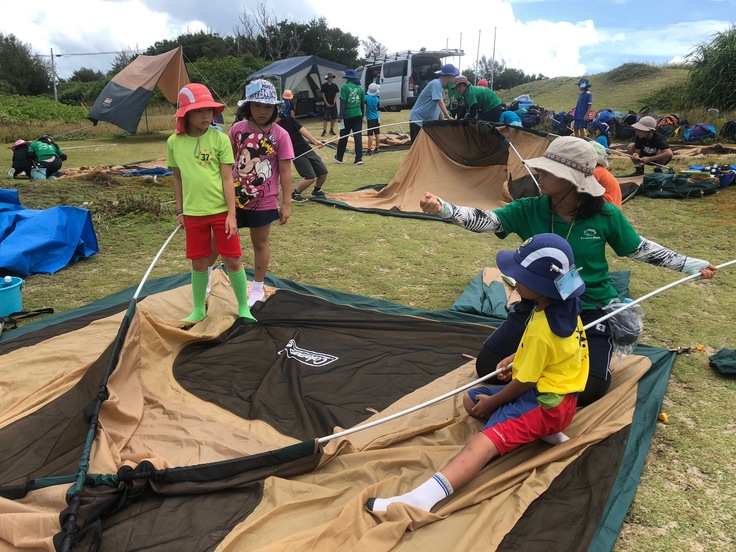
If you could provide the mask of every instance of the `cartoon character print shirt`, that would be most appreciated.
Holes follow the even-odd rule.
[[[237,208],[262,211],[278,209],[278,201],[280,190],[279,160],[292,160],[294,156],[292,143],[287,132],[278,125],[274,124],[264,132],[247,119],[234,124],[228,134],[233,150],[235,160],[233,172]]]

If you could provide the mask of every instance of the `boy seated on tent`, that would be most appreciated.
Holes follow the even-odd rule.
[[[540,234],[526,240],[515,252],[502,251],[497,254],[497,265],[504,274],[516,279],[516,288],[521,297],[536,302],[516,353],[499,362],[498,369],[503,371],[499,379],[507,380],[511,369],[511,380],[507,385],[472,389],[464,397],[464,407],[470,415],[488,421],[483,430],[469,438],[463,449],[443,468],[420,486],[405,494],[384,499],[371,497],[365,505],[370,512],[386,512],[390,504],[402,503],[427,511],[474,478],[489,461],[524,444],[559,434],[570,424],[576,409],[578,393],[584,390],[588,376],[589,364],[587,341],[580,317],[581,303],[579,297],[586,289],[573,264],[573,253],[566,240],[554,234]]]

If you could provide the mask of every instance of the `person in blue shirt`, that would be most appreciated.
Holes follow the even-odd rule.
[[[379,99],[380,87],[377,83],[371,83],[368,88],[366,99],[366,109],[365,114],[367,130],[367,144],[366,155],[378,154],[380,152],[379,147],[379,134],[380,120],[378,111],[380,98]],[[373,140],[375,140],[375,144],[372,149]]]
[[[410,113],[410,132],[411,142],[414,142],[419,132],[424,121],[451,119],[450,115],[445,104],[445,87],[452,81],[454,77],[460,74],[459,69],[452,64],[445,64],[440,70],[435,72],[440,77],[429,82],[419,95]]]
[[[592,95],[589,91],[591,84],[587,79],[580,79],[578,85],[580,91],[575,109],[573,127],[575,137],[584,138],[586,133],[592,108]]]
[[[518,114],[514,111],[510,109],[506,109],[503,103],[504,110],[501,114],[499,121],[502,125],[511,126],[522,127],[522,121]]]

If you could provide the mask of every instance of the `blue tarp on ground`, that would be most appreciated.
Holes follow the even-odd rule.
[[[98,244],[89,211],[81,208],[66,206],[59,206],[44,210],[27,209],[21,205],[17,190],[0,190],[0,275],[13,275],[21,277],[39,273],[55,273],[71,262],[94,255],[99,251]]]

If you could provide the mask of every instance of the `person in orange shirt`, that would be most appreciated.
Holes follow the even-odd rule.
[[[605,190],[603,197],[604,201],[611,203],[621,209],[622,207],[622,193],[620,185],[615,176],[607,169],[608,165],[607,154],[606,148],[602,146],[599,142],[590,142],[598,155],[598,161],[593,173],[594,177]]]

